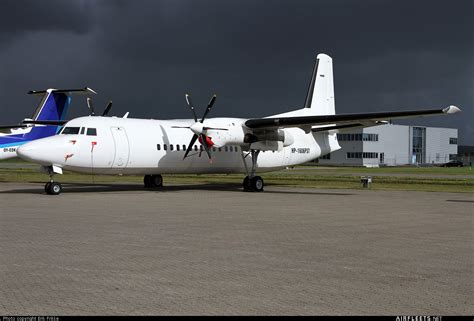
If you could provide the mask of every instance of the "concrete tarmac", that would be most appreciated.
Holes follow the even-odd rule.
[[[0,315],[190,315],[439,315],[474,314],[473,289],[473,194],[464,193],[442,193],[358,190],[328,190],[267,187],[265,193],[243,193],[238,185],[195,185],[166,187],[159,191],[145,190],[139,185],[64,185],[64,193],[58,196],[44,195],[42,184],[1,183],[0,188]]]

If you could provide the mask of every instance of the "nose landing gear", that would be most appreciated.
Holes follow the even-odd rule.
[[[44,188],[46,193],[49,195],[59,195],[62,191],[62,186],[60,183],[54,182],[50,182],[46,183]]]
[[[47,170],[50,177],[50,182],[47,182],[44,187],[46,194],[51,195],[59,195],[62,191],[63,188],[61,184],[57,182],[54,182],[53,176],[55,173],[52,167],[48,167]]]

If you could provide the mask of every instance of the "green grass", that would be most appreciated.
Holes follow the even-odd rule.
[[[370,175],[374,178],[371,189],[378,190],[434,191],[443,192],[465,192],[470,193],[474,192],[474,172],[468,168],[412,167],[367,168],[357,167],[334,167],[300,166],[292,169],[269,173],[261,173],[266,185],[319,188],[342,189],[362,189],[360,181],[360,175]],[[13,160],[6,162],[0,162],[0,182],[45,182],[48,178],[46,174],[39,171],[36,166],[22,161]],[[220,174],[204,175],[164,175],[165,184],[241,184],[243,176],[238,174],[224,175]],[[133,183],[142,184],[143,176],[124,176],[90,175],[67,172],[61,176],[57,176],[58,181],[70,183]],[[2,168],[2,163],[16,164],[17,168]]]

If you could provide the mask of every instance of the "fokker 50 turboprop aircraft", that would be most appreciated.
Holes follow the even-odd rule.
[[[62,189],[61,184],[53,181],[53,175],[64,170],[100,174],[144,174],[145,188],[162,186],[162,174],[173,173],[247,173],[242,185],[245,191],[263,191],[264,181],[255,173],[273,171],[310,161],[339,149],[336,133],[346,128],[366,127],[384,124],[389,120],[419,116],[450,114],[460,111],[456,106],[440,109],[335,115],[332,58],[324,54],[318,54],[304,106],[300,109],[286,113],[257,119],[237,118],[207,118],[216,98],[212,97],[202,118],[198,119],[188,94],[186,100],[194,119],[162,120],[133,119],[110,117],[81,117],[69,121],[58,135],[38,140],[25,144],[18,149],[18,155],[23,159],[41,164],[49,172],[51,179],[44,187],[48,194],[58,195]]]
[[[59,120],[63,120],[66,114],[71,101],[71,94],[82,94],[86,95],[95,94],[93,90],[87,87],[83,89],[68,89],[64,90],[50,89],[39,91],[29,91],[28,94],[37,95],[41,95],[42,98],[32,118],[23,120],[22,123],[16,125],[0,126],[0,130],[6,130],[9,132],[0,133],[0,160],[16,157],[17,155],[16,151],[18,147],[27,142],[38,139],[54,135],[58,132],[60,124],[55,124]]]

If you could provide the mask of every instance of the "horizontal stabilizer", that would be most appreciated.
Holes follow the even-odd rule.
[[[86,87],[85,88],[79,89],[52,89],[35,91],[33,90],[29,91],[28,94],[35,95],[42,95],[48,92],[48,91],[56,93],[63,93],[68,95],[71,94],[88,95],[97,94],[95,91],[90,88]]]
[[[41,125],[52,126],[62,126],[68,122],[67,120],[26,120],[21,123],[24,124]]]
[[[17,124],[19,125],[12,125],[0,126],[0,130],[3,129],[12,129],[25,128],[29,126],[25,125]]]

